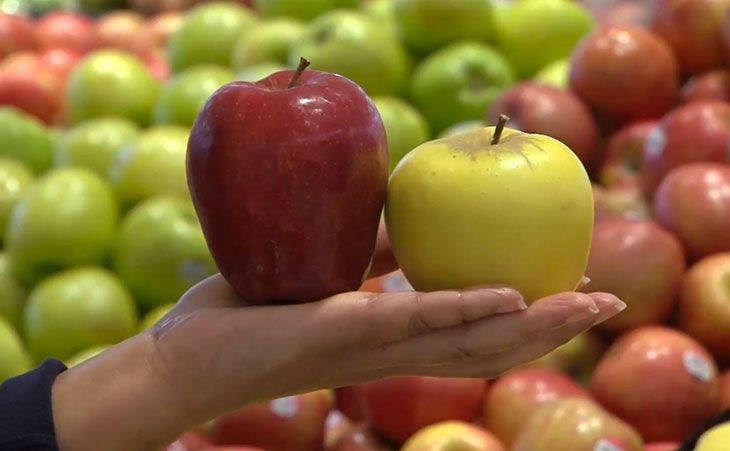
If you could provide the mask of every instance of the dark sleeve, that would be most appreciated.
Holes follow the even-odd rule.
[[[685,440],[677,451],[693,451],[695,448],[701,436],[710,429],[718,425],[730,421],[730,410],[728,410],[707,422],[691,436]]]
[[[0,386],[0,450],[7,451],[57,451],[58,447],[56,442],[51,401],[51,388],[56,377],[66,369],[65,365],[58,360],[48,359],[32,371],[7,380]]]

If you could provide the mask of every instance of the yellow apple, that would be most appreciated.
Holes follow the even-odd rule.
[[[529,134],[503,127],[507,117],[496,127],[485,127],[424,143],[407,154],[393,171],[389,183],[385,217],[395,257],[408,280],[416,290],[425,291],[462,288],[489,283],[506,284],[521,291],[528,302],[551,294],[575,289],[582,279],[587,262],[593,227],[593,199],[590,181],[585,169],[575,154],[561,142],[544,135]]]
[[[428,426],[415,433],[402,447],[400,451],[448,451],[452,450],[465,451],[505,451],[506,447],[490,432],[476,425],[458,421],[447,421]]]
[[[728,449],[728,444],[730,444],[730,422],[725,422],[711,428],[702,434],[699,439],[695,448],[695,451],[723,451]]]

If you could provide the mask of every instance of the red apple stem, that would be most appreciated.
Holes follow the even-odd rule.
[[[300,62],[288,85],[288,88],[291,88],[295,86],[302,74],[305,70],[310,64],[310,62],[304,58],[300,56]]]
[[[491,144],[492,145],[498,144],[506,124],[510,119],[507,115],[501,114],[497,123],[496,126]]]

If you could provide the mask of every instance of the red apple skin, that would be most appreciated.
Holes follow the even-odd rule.
[[[244,446],[215,446],[213,447],[208,447],[201,450],[202,451],[268,451],[261,448],[256,447]]]
[[[383,443],[370,429],[366,423],[360,423],[351,430],[339,437],[339,439],[330,446],[325,448],[326,451],[391,451],[392,448]]]
[[[209,247],[222,274],[240,296],[252,303],[316,301],[338,293],[357,290],[363,282],[373,253],[388,181],[388,159],[385,129],[374,103],[357,84],[336,74],[305,70],[295,87],[286,89],[294,73],[288,70],[275,73],[257,83],[233,82],[215,92],[203,108],[192,129],[187,156],[188,180],[192,196]]]
[[[208,431],[208,436],[214,444],[219,446],[244,445],[263,448],[269,451],[320,451],[324,444],[325,424],[334,402],[333,395],[328,389],[265,402],[248,405],[214,420]]]
[[[179,11],[169,11],[160,13],[154,16],[147,21],[148,32],[151,36],[156,47],[160,49],[164,49],[171,35],[175,32],[182,22],[184,15]]]
[[[650,443],[645,445],[644,451],[676,451],[680,448],[680,443],[674,442],[658,442],[654,443]]]
[[[650,10],[648,7],[647,2],[630,0],[620,0],[612,2],[606,2],[587,0],[581,0],[581,4],[599,3],[598,10],[595,14],[598,24],[602,27],[630,25],[639,26],[645,26],[649,23],[650,15]]]
[[[710,353],[698,342],[682,332],[663,326],[643,326],[624,334],[614,342],[598,364],[591,380],[591,392],[604,407],[636,428],[646,441],[681,441],[691,434],[696,428],[719,412],[720,403],[717,367]]]
[[[36,53],[23,52],[12,55],[0,62],[0,105],[10,105],[22,110],[47,124],[52,124],[58,119],[62,107],[63,85],[63,79],[54,68],[50,66]]]
[[[652,132],[646,143],[642,158],[641,175],[644,191],[649,197],[653,197],[654,193],[664,177],[674,168],[688,163],[705,161],[714,162],[730,162],[730,151],[728,145],[730,141],[730,103],[715,101],[694,102],[678,107],[661,119],[658,126]]]
[[[158,80],[163,82],[169,79],[171,74],[171,70],[165,54],[163,50],[154,50],[143,59],[145,64],[152,75]]]
[[[363,384],[355,385],[335,388],[336,408],[344,414],[350,419],[354,421],[361,421],[366,419],[366,401],[365,397],[367,386]]]
[[[390,441],[402,444],[413,434],[424,427],[444,421],[455,420],[469,422],[480,415],[487,384],[486,379],[472,378],[443,378],[412,376],[401,376],[388,378],[368,384],[366,395],[367,416],[374,430]]]
[[[9,14],[0,12],[0,60],[13,53],[25,51],[34,51],[38,49],[39,43],[31,20],[19,15]]]
[[[716,69],[711,71],[696,75],[689,79],[683,86],[680,92],[680,102],[687,103],[697,101],[719,101],[730,102],[730,71],[723,69]]]
[[[730,370],[727,370],[720,374],[720,395],[721,409],[723,410],[730,409]]]
[[[547,402],[569,396],[591,397],[587,391],[564,373],[548,369],[527,367],[515,370],[497,379],[490,388],[485,399],[484,408],[484,425],[490,431],[504,444],[508,447],[513,445],[521,429],[529,419],[530,415],[541,405]]]
[[[621,298],[628,306],[624,311],[599,326],[603,330],[618,333],[643,325],[661,323],[668,318],[675,304],[685,266],[685,256],[680,242],[670,233],[651,220],[635,220],[618,217],[604,220],[595,225],[590,253],[585,276],[592,280],[585,290],[604,292],[609,292]]]
[[[71,49],[83,54],[87,53],[98,47],[99,40],[93,20],[81,14],[61,11],[47,13],[36,22],[36,33],[38,37],[41,49],[60,48],[66,48]]]
[[[657,124],[656,120],[644,120],[630,123],[624,126],[611,135],[606,145],[605,152],[599,175],[600,182],[607,187],[611,187],[628,183],[633,183],[639,179],[643,150],[649,135]]]
[[[723,19],[730,5],[730,1],[726,0],[651,0],[651,29],[665,40],[673,50],[683,73],[688,74],[695,74],[721,66],[723,62],[723,54],[721,38],[721,31]]]
[[[730,252],[725,252],[708,256],[696,263],[688,270],[683,279],[679,307],[678,321],[680,328],[704,345],[714,356],[719,363],[730,363],[730,283]],[[730,191],[730,176],[727,185]]]
[[[596,223],[608,218],[623,218],[639,220],[650,218],[651,214],[648,203],[644,198],[643,193],[638,185],[636,181],[627,181],[619,185],[609,188],[605,188],[597,184],[593,184],[595,219]]]
[[[569,90],[536,82],[524,82],[514,86],[503,93],[492,105],[487,115],[488,124],[496,124],[501,114],[505,114],[510,118],[509,127],[527,132],[547,135],[559,140],[569,147],[580,159],[587,168],[592,168],[598,147],[598,129],[589,110],[578,97]]]
[[[174,442],[167,446],[166,451],[202,451],[209,448],[213,445],[205,436],[197,432],[191,431],[184,434]]]
[[[570,87],[583,101],[598,112],[620,123],[660,117],[675,104],[678,87],[678,70],[676,60],[669,47],[658,37],[645,29],[634,26],[613,26],[596,31],[582,40],[575,48],[571,58],[569,78]]]
[[[156,44],[155,40],[151,33],[144,16],[132,11],[126,10],[117,10],[108,13],[100,17],[96,22],[96,30],[100,43],[101,47],[120,49],[131,53],[143,59],[152,52]]]
[[[667,175],[657,191],[654,201],[654,211],[656,219],[661,225],[675,234],[683,244],[693,262],[712,253],[730,251],[730,165],[717,163],[691,163],[675,169]]]

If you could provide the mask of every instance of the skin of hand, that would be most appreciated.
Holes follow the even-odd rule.
[[[620,312],[626,305],[608,293],[561,293],[536,301],[528,309],[518,291],[502,286],[476,287],[460,291],[384,293],[351,292],[308,304],[276,306],[250,306],[237,297],[219,274],[204,281],[187,292],[172,311],[154,327],[61,374],[55,382],[52,397],[57,437],[61,451],[109,450],[140,451],[159,450],[189,429],[248,403],[320,389],[360,383],[397,375],[493,378],[507,370],[544,355],[580,333]],[[395,269],[386,238],[380,235],[370,275],[378,275]]]

